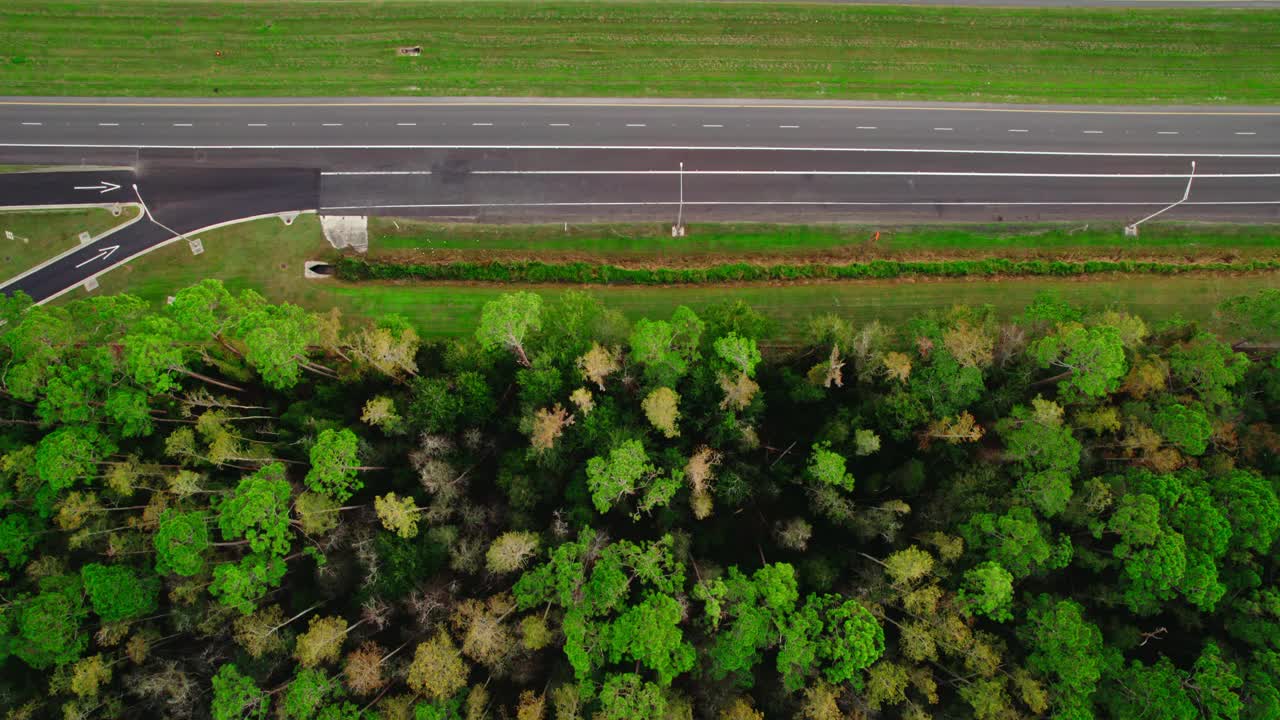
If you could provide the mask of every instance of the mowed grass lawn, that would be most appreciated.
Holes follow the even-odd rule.
[[[139,209],[125,205],[119,217],[112,216],[110,211],[100,208],[40,211],[0,211],[0,282],[79,245],[78,235],[82,232],[89,232],[92,237],[124,223],[137,216]],[[15,239],[9,240],[4,231],[12,232]]]
[[[485,257],[544,259],[598,257],[602,260],[635,259],[640,261],[681,260],[703,255],[711,263],[752,256],[846,255],[852,258],[935,255],[1016,257],[1066,253],[1170,256],[1223,255],[1273,256],[1280,252],[1280,225],[1215,225],[1154,223],[1145,227],[1139,238],[1125,238],[1121,224],[1070,224],[873,227],[843,225],[693,224],[683,239],[670,238],[670,224],[508,225],[445,224],[402,218],[370,218],[371,255],[412,255],[415,259]]]
[[[6,0],[0,4],[0,87],[10,95],[240,96],[320,96],[423,95],[863,98],[1086,103],[1273,103],[1280,97],[1276,80],[1280,11],[1217,9],[1004,9],[747,3],[555,2],[194,2],[147,0],[65,2]],[[396,57],[398,46],[422,46],[421,57]]]

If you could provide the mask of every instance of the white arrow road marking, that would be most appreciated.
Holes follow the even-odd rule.
[[[100,180],[98,185],[88,186],[76,186],[74,190],[99,190],[101,194],[116,190],[120,188],[120,185]]]
[[[119,245],[113,245],[102,248],[98,251],[98,255],[77,265],[76,268],[78,268],[98,260],[104,260],[112,255],[119,247]]]

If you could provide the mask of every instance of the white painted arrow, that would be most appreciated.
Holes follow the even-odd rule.
[[[120,188],[120,185],[100,180],[98,185],[88,186],[76,186],[74,190],[99,190],[101,194],[109,192]]]
[[[77,268],[81,267],[97,260],[104,260],[112,255],[119,247],[119,245],[112,245],[100,249],[97,256],[76,265]]]

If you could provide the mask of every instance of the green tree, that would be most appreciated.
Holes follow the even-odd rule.
[[[344,502],[364,486],[356,474],[361,467],[358,457],[359,441],[356,435],[348,429],[337,430],[327,429],[321,432],[310,451],[310,468],[304,480],[307,486],[314,491],[327,495],[339,502]]]
[[[658,475],[658,469],[651,463],[640,440],[627,440],[611,449],[607,458],[594,457],[589,460],[586,467],[587,485],[591,493],[592,501],[598,512],[606,513],[624,498],[640,491]]]
[[[846,459],[841,455],[829,449],[829,443],[813,444],[807,471],[810,477],[822,484],[843,489],[847,491],[852,491],[855,483],[853,476],[846,471]]]
[[[1195,392],[1203,402],[1211,406],[1225,406],[1232,403],[1231,388],[1243,379],[1250,363],[1245,354],[1234,351],[1227,345],[1208,333],[1202,331],[1188,341],[1174,345],[1169,352],[1169,367],[1176,387],[1189,389]]]
[[[25,564],[31,550],[36,546],[38,539],[35,526],[29,515],[18,513],[12,513],[5,516],[0,522],[0,557],[4,558],[10,568],[18,568]]]
[[[740,336],[736,333],[731,332],[726,335],[715,340],[713,347],[717,358],[727,366],[728,370],[735,374],[740,373],[750,377],[754,377],[756,367],[762,358],[754,339]]]
[[[98,476],[97,464],[106,455],[115,450],[113,444],[94,428],[89,426],[63,426],[43,437],[36,449],[35,468],[38,475],[56,494],[78,482],[87,484]]]
[[[1152,421],[1153,428],[1168,441],[1190,455],[1197,456],[1203,454],[1206,450],[1213,431],[1209,420],[1202,407],[1197,403],[1186,405],[1179,403],[1167,403],[1154,414]]]
[[[1127,367],[1122,336],[1116,327],[1108,325],[1085,326],[1077,322],[1060,323],[1055,332],[1032,344],[1027,352],[1042,367],[1055,366],[1063,371],[1053,379],[1061,379],[1059,387],[1062,391],[1078,393],[1086,397],[1099,398],[1115,391],[1127,371]]]
[[[1042,594],[1028,611],[1027,621],[1020,631],[1029,650],[1026,664],[1031,671],[1054,677],[1053,688],[1058,697],[1056,717],[1085,717],[1074,713],[1087,712],[1105,666],[1105,661],[1102,637],[1098,628],[1086,619],[1083,606],[1072,600],[1058,600]]]
[[[1013,595],[1013,576],[997,562],[987,561],[972,568],[964,573],[962,586],[958,595],[970,612],[985,616],[998,622],[1007,622],[1013,619],[1012,609]]]
[[[153,542],[156,552],[156,572],[162,574],[174,573],[183,576],[192,576],[202,572],[205,562],[203,556],[210,542],[205,516],[198,512],[181,512],[169,509],[162,514]]]
[[[322,709],[328,706],[343,695],[341,681],[320,670],[304,668],[298,671],[285,692],[280,705],[280,713],[289,720],[312,720],[319,717]]]
[[[489,349],[502,347],[514,353],[522,366],[532,367],[526,352],[525,344],[529,335],[541,330],[542,297],[531,292],[518,292],[504,295],[485,304],[476,331],[476,337],[482,347]]]
[[[265,720],[268,716],[270,696],[258,688],[251,678],[241,674],[234,664],[228,663],[221,666],[212,679],[213,693],[211,711],[213,720]]]
[[[1020,469],[1018,489],[1047,517],[1053,517],[1064,510],[1073,494],[1072,480],[1078,472],[1082,447],[1062,419],[1062,408],[1055,403],[1037,397],[1030,408],[1023,406],[1015,407],[1010,416],[996,425],[1006,444],[1005,457]]]
[[[224,537],[229,540],[245,538],[254,553],[288,554],[290,545],[290,506],[291,488],[284,476],[284,465],[273,462],[242,480],[233,493],[221,506],[217,520]]]
[[[314,316],[297,306],[286,303],[271,305],[251,290],[241,294],[239,307],[243,312],[233,330],[235,336],[244,346],[244,361],[257,371],[268,388],[286,390],[298,384],[303,368],[311,366],[307,358],[309,348],[319,343],[319,334]]]
[[[639,675],[632,673],[611,674],[604,682],[600,691],[600,717],[604,720],[662,720],[667,705],[666,698],[661,688],[644,680]]]
[[[78,659],[87,646],[88,637],[80,632],[80,624],[88,614],[84,607],[79,579],[73,576],[54,576],[41,580],[39,595],[22,597],[16,605],[16,637],[9,639],[9,651],[33,668],[44,669],[57,665],[65,665]]]
[[[1234,470],[1221,477],[1213,478],[1210,484],[1214,498],[1230,522],[1232,530],[1232,542],[1236,547],[1261,553],[1267,552],[1280,534],[1280,503],[1273,484],[1256,473],[1245,470]]]
[[[113,622],[141,617],[155,611],[157,604],[158,585],[153,577],[139,578],[131,567],[119,565],[107,566],[91,562],[81,568],[81,579],[94,611],[104,622]]]
[[[692,364],[700,358],[698,348],[705,325],[693,311],[683,305],[674,310],[671,321],[656,321],[641,319],[635,323],[629,341],[633,357],[645,368],[647,379],[655,385],[673,387],[688,373]]]
[[[255,608],[255,602],[270,589],[279,585],[284,576],[286,569],[284,561],[277,557],[261,554],[254,554],[243,557],[238,563],[223,563],[215,567],[210,592],[225,605],[237,610],[244,615],[252,614]]]
[[[674,678],[692,669],[695,659],[694,649],[684,638],[680,626],[682,611],[680,605],[670,596],[650,592],[641,603],[630,607],[611,623],[607,635],[609,662],[632,660],[654,671],[662,686],[669,686]]]

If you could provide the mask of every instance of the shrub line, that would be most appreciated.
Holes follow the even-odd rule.
[[[1198,272],[1251,272],[1280,270],[1280,260],[1252,260],[1240,262],[1171,263],[1148,261],[1107,261],[1015,260],[999,258],[976,260],[920,261],[879,260],[841,264],[776,264],[726,263],[700,268],[625,268],[614,265],[579,262],[551,263],[536,261],[457,262],[426,264],[383,262],[347,256],[336,262],[336,277],[349,281],[390,280],[506,282],[550,284],[557,283],[608,285],[693,285],[732,282],[809,280],[822,279],[890,279],[908,277],[1079,276],[1108,273],[1174,275]]]

